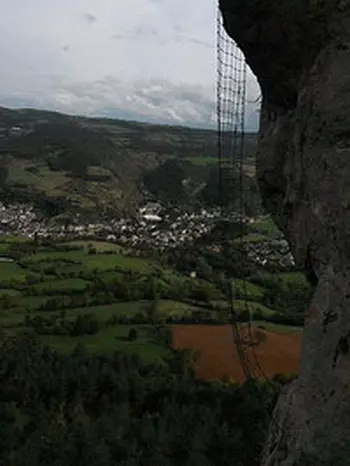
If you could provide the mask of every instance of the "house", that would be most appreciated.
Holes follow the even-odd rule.
[[[162,220],[162,219],[159,215],[153,214],[145,214],[144,216],[143,214],[143,219],[147,221],[149,221],[158,222]]]
[[[161,204],[157,202],[148,202],[146,205],[141,208],[140,209],[139,211],[141,215],[157,215],[161,212],[162,208]]]

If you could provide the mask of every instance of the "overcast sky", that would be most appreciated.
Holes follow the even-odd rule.
[[[130,118],[141,120],[200,126],[214,124],[215,94],[215,30],[216,0],[0,0],[1,13],[0,18],[0,105],[15,107],[23,106],[58,110],[66,113]],[[254,79],[250,76],[248,86],[248,98],[252,100],[258,96],[258,88]],[[257,124],[256,113],[251,105],[247,119],[249,130]]]

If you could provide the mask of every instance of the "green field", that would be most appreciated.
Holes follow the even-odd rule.
[[[267,240],[268,239],[265,234],[259,233],[249,233],[241,238],[237,238],[234,240],[233,241],[234,244],[239,244],[242,242],[259,243]]]
[[[155,332],[151,326],[143,325],[120,325],[103,330],[96,335],[86,335],[77,337],[63,336],[57,336],[53,335],[41,337],[41,340],[54,348],[64,352],[70,352],[79,344],[83,344],[87,349],[93,353],[111,353],[115,351],[122,351],[131,354],[139,354],[145,362],[161,362],[163,357],[169,354],[169,350],[156,339]],[[138,333],[137,341],[130,342],[126,340],[131,328],[135,328]]]
[[[33,285],[34,290],[38,290],[41,292],[57,292],[57,294],[63,291],[82,291],[86,289],[90,282],[79,278],[70,278],[72,279],[50,280],[46,282]]]
[[[290,326],[275,324],[270,322],[262,321],[255,321],[251,324],[256,327],[261,327],[269,331],[279,333],[300,333],[303,331],[303,327],[299,326]]]
[[[1,245],[5,245],[4,244],[8,246],[15,244],[24,243],[31,243],[32,241],[31,239],[26,236],[22,235],[3,235],[5,236],[1,236]]]
[[[264,216],[257,220],[252,226],[256,233],[264,235],[268,239],[272,239],[281,236],[281,232],[280,231],[275,224],[270,216]]]
[[[3,284],[8,283],[11,281],[13,281],[17,283],[24,283],[26,279],[27,274],[25,270],[20,267],[15,263],[7,262],[1,262],[0,265],[0,283]]]
[[[0,288],[0,296],[3,295],[17,296],[21,296],[21,292],[15,289],[11,288]]]
[[[306,285],[307,281],[305,274],[301,272],[282,272],[282,273],[275,274],[277,278],[281,279],[284,283],[288,284],[289,283],[293,283],[301,285]]]
[[[275,311],[267,307],[262,304],[252,301],[239,300],[235,300],[234,299],[233,304],[234,309],[241,310],[245,310],[245,309],[249,310],[252,319],[254,319],[254,315],[258,312],[262,314],[262,317],[266,318],[275,314]]]
[[[0,249],[4,255],[9,248],[18,253],[17,262],[0,262],[0,326],[3,335],[13,335],[19,331],[35,331],[40,339],[63,351],[69,351],[81,342],[92,352],[108,352],[117,349],[139,353],[147,360],[161,358],[168,350],[163,341],[158,341],[152,326],[139,322],[152,322],[151,311],[161,323],[168,317],[194,319],[200,323],[201,319],[228,319],[227,304],[223,295],[214,302],[183,296],[181,290],[188,292],[194,281],[173,269],[162,267],[156,260],[137,257],[136,251],[128,250],[117,245],[96,241],[78,241],[54,245],[32,243],[29,247],[23,244],[23,238],[5,237],[0,240]],[[256,283],[241,279],[232,279],[233,289],[237,293],[232,305],[238,313],[248,310],[251,320],[275,318],[277,311],[264,304],[265,288],[269,283],[292,284],[297,287],[305,285],[305,275],[295,272],[271,274],[263,270],[257,273]],[[72,333],[74,325],[78,325],[81,319],[88,325],[97,325],[97,330],[90,334],[88,330],[79,330],[78,334]],[[134,341],[127,341],[126,337],[131,327],[137,328],[139,337]],[[292,331],[292,327],[277,325],[278,330]],[[168,289],[176,293],[177,298],[167,297]],[[157,297],[155,307],[149,293]],[[264,321],[262,325],[271,326],[275,325]],[[99,252],[91,254],[91,248]],[[207,283],[208,290],[214,285]],[[200,281],[195,286],[203,286]],[[243,301],[246,294],[247,302]]]
[[[69,315],[74,317],[80,314],[87,313],[92,314],[100,320],[104,321],[114,315],[123,316],[133,316],[140,311],[140,301],[132,301],[134,302],[115,303],[108,305],[90,306],[92,307],[75,308],[69,309]]]
[[[98,252],[105,252],[110,251],[121,252],[126,251],[126,249],[117,244],[101,241],[90,241],[76,240],[78,241],[73,241],[64,243],[65,245],[70,246],[78,247],[84,249],[85,251],[89,249],[90,247],[95,249]]]
[[[233,293],[236,293],[247,298],[249,300],[258,301],[262,300],[264,293],[264,288],[261,286],[253,284],[246,280],[238,279],[234,279],[232,282]]]
[[[8,250],[9,246],[9,244],[4,242],[3,241],[0,245],[0,255],[2,254],[6,254]]]
[[[99,276],[102,279],[107,283],[113,282],[114,281],[122,276],[122,273],[115,270],[109,270],[105,271],[100,271]]]
[[[64,187],[70,179],[64,171],[53,171],[49,169],[45,163],[37,163],[35,166],[35,173],[30,170],[33,165],[32,161],[24,160],[13,160],[13,163],[9,167],[8,177],[11,183],[17,183],[35,186],[35,188],[42,190],[45,192],[50,192],[53,194],[60,195],[64,193]]]
[[[68,319],[71,320],[79,315],[88,314],[92,315],[102,322],[107,321],[111,316],[126,317],[133,317],[138,313],[144,311],[147,301],[132,301],[128,302],[123,302],[106,305],[87,306],[83,307],[71,308],[67,310]],[[49,311],[38,308],[49,298],[38,296],[40,297],[24,297],[23,299],[27,306],[23,307],[18,306],[10,309],[2,311],[2,317],[8,321],[17,322],[22,322],[28,309],[32,311],[32,315],[49,316],[59,316],[60,310]],[[183,316],[190,316],[193,312],[202,308],[180,302],[169,300],[160,300],[158,304],[158,311],[159,315],[165,318],[172,315]],[[58,298],[63,296],[59,295],[50,298]]]
[[[55,250],[47,246],[37,246],[31,253],[24,250],[20,258],[21,267],[17,262],[0,262],[0,283],[4,285],[0,293],[0,326],[5,336],[25,331],[28,315],[31,319],[40,318],[59,322],[64,310],[65,322],[73,324],[78,317],[88,314],[100,322],[101,328],[96,334],[74,336],[50,334],[39,334],[38,338],[63,351],[71,351],[78,343],[82,343],[93,352],[108,352],[120,349],[132,353],[139,353],[147,360],[159,359],[169,351],[162,341],[157,341],[153,327],[145,325],[136,325],[138,336],[137,341],[125,341],[131,326],[126,324],[106,326],[109,318],[131,318],[137,314],[147,312],[147,301],[141,299],[107,304],[75,306],[68,304],[74,295],[84,297],[93,283],[102,283],[113,287],[116,280],[124,280],[127,288],[130,284],[128,278],[124,278],[124,273],[132,272],[134,283],[146,283],[149,276],[154,273],[164,278],[158,280],[165,286],[173,280],[179,280],[180,276],[172,270],[164,270],[152,260],[133,257],[128,250],[117,245],[96,241],[73,241],[59,247],[75,246],[75,250]],[[165,318],[171,315],[190,315],[198,307],[171,300],[160,299],[157,306],[157,315]],[[16,238],[6,237],[0,244],[0,249],[4,254],[16,244]],[[95,291],[88,295],[91,302],[95,297]],[[98,254],[89,254],[92,247]],[[106,294],[101,287],[100,297]],[[63,310],[63,303],[69,307]],[[89,279],[82,278],[88,273]]]
[[[101,253],[97,254],[87,254],[85,250],[58,252],[57,251],[47,252],[38,252],[27,257],[24,262],[27,264],[43,262],[53,262],[63,260],[70,261],[77,264],[83,264],[86,269],[90,269],[109,270],[115,268],[135,270],[141,272],[146,272],[150,270],[151,266],[150,262],[136,257],[127,256],[120,254],[105,254]]]

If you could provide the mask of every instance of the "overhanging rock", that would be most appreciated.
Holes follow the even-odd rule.
[[[264,205],[287,238],[297,263],[305,266],[308,276],[317,287],[307,314],[299,378],[289,388],[277,404],[262,462],[262,466],[350,465],[350,160],[350,0],[220,0],[225,29],[243,51],[260,84],[263,98],[261,114],[259,146],[257,157],[257,175]]]

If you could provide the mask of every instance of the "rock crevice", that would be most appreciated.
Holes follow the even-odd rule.
[[[268,210],[289,241],[296,263],[307,268],[307,275],[317,287],[310,306],[311,312],[306,321],[299,377],[278,402],[275,412],[276,423],[272,423],[262,461],[262,466],[346,465],[350,464],[350,356],[349,348],[350,314],[350,38],[350,0],[219,0],[225,29],[243,51],[249,65],[260,83],[262,94],[259,146],[257,157],[257,175],[264,206]]]

